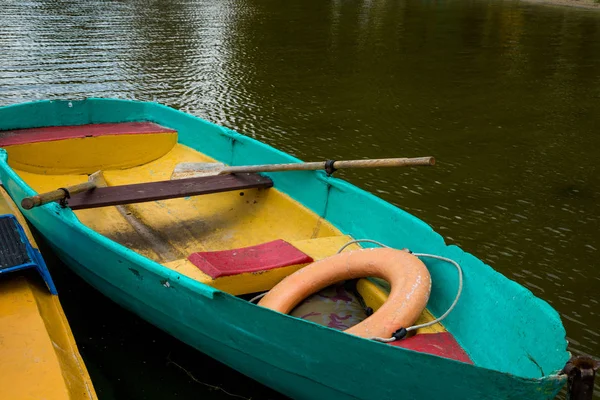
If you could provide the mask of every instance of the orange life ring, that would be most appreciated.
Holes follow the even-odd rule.
[[[412,325],[424,310],[428,301],[431,289],[431,278],[426,266],[416,257],[406,252],[389,248],[370,248],[341,253],[308,265],[285,278],[265,295],[258,304],[264,307],[287,314],[306,297],[330,285],[344,280],[368,277],[377,277],[388,281],[391,286],[391,292],[386,302],[372,315],[358,324],[344,331],[364,338],[381,337],[389,338],[398,329]]]

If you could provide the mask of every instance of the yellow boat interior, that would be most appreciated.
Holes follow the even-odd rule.
[[[334,255],[344,245],[353,239],[292,198],[273,187],[247,189],[122,205],[78,209],[74,211],[79,220],[88,227],[144,256],[193,279],[234,295],[243,296],[269,290],[285,277],[307,265],[307,260],[263,270],[221,275],[208,272],[200,267],[192,255],[210,252],[237,251],[282,240],[315,261]],[[6,149],[10,165],[28,185],[39,193],[55,190],[88,181],[88,175],[101,170],[107,187],[144,183],[168,181],[178,163],[191,162],[213,163],[217,161],[198,151],[177,142],[177,131],[155,124],[141,121],[137,123],[105,124],[25,129],[1,133],[0,146]],[[384,283],[371,279],[360,279],[355,287],[368,307],[375,310],[384,303],[390,288]],[[417,335],[445,333],[445,328],[440,323],[417,331]],[[418,323],[430,321],[435,318],[425,309]],[[354,243],[343,251],[350,251],[360,247]]]

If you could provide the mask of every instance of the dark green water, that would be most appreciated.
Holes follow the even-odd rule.
[[[256,1],[143,0],[111,1],[3,0],[0,9],[0,105],[42,98],[102,96],[157,100],[242,132],[306,160],[435,155],[439,165],[432,169],[345,172],[339,175],[420,217],[446,237],[551,303],[561,313],[573,354],[600,355],[600,73],[600,12],[505,1],[350,0]],[[58,264],[55,268],[63,303],[101,399],[232,398],[193,381],[185,372],[168,362],[169,357],[203,382],[224,387],[228,392],[257,399],[282,397],[170,338],[102,297]]]

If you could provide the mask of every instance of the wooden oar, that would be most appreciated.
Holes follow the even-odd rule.
[[[171,176],[171,180],[189,178],[203,176],[220,175],[236,173],[267,172],[300,171],[298,170],[324,170],[330,173],[338,169],[357,168],[370,168],[391,167],[414,166],[430,166],[435,165],[435,161],[434,157],[420,157],[418,158],[400,158],[335,161],[331,160],[327,161],[297,163],[281,164],[271,164],[244,166],[227,166],[221,163],[181,163],[176,166]]]
[[[90,190],[96,188],[98,179],[102,177],[102,171],[97,171],[89,176],[88,182],[81,183],[76,185],[70,186],[52,191],[25,198],[21,201],[21,205],[24,209],[29,210],[35,207],[43,205],[52,202],[67,199],[72,195]]]
[[[422,157],[420,158],[405,158],[366,160],[313,162],[305,163],[275,164],[230,167],[219,163],[182,163],[177,165],[172,175],[172,180],[205,176],[213,176],[237,173],[268,172],[283,171],[313,170],[324,169],[329,173],[341,168],[397,167],[402,166],[422,166],[435,165],[434,157]],[[32,197],[24,198],[21,203],[22,207],[27,210],[55,201],[63,201],[75,194],[87,191],[104,186],[97,181],[102,180],[102,172],[98,171],[90,176],[89,181],[79,184],[36,195]]]

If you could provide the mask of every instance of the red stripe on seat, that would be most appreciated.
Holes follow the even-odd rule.
[[[451,333],[447,332],[442,332],[438,333],[419,334],[402,340],[398,340],[390,343],[391,345],[413,350],[419,352],[431,354],[459,361],[470,364],[474,364],[468,355],[455,339]]]
[[[176,131],[151,122],[125,122],[123,123],[93,124],[70,126],[58,126],[0,131],[0,146],[3,147],[20,144],[53,141],[67,139],[126,134],[176,133]]]
[[[258,272],[293,265],[311,263],[313,259],[284,240],[279,239],[274,241],[250,247],[228,250],[209,252],[199,252],[191,254],[187,259],[205,273],[212,277],[213,279],[224,276],[236,275],[247,272]]]

